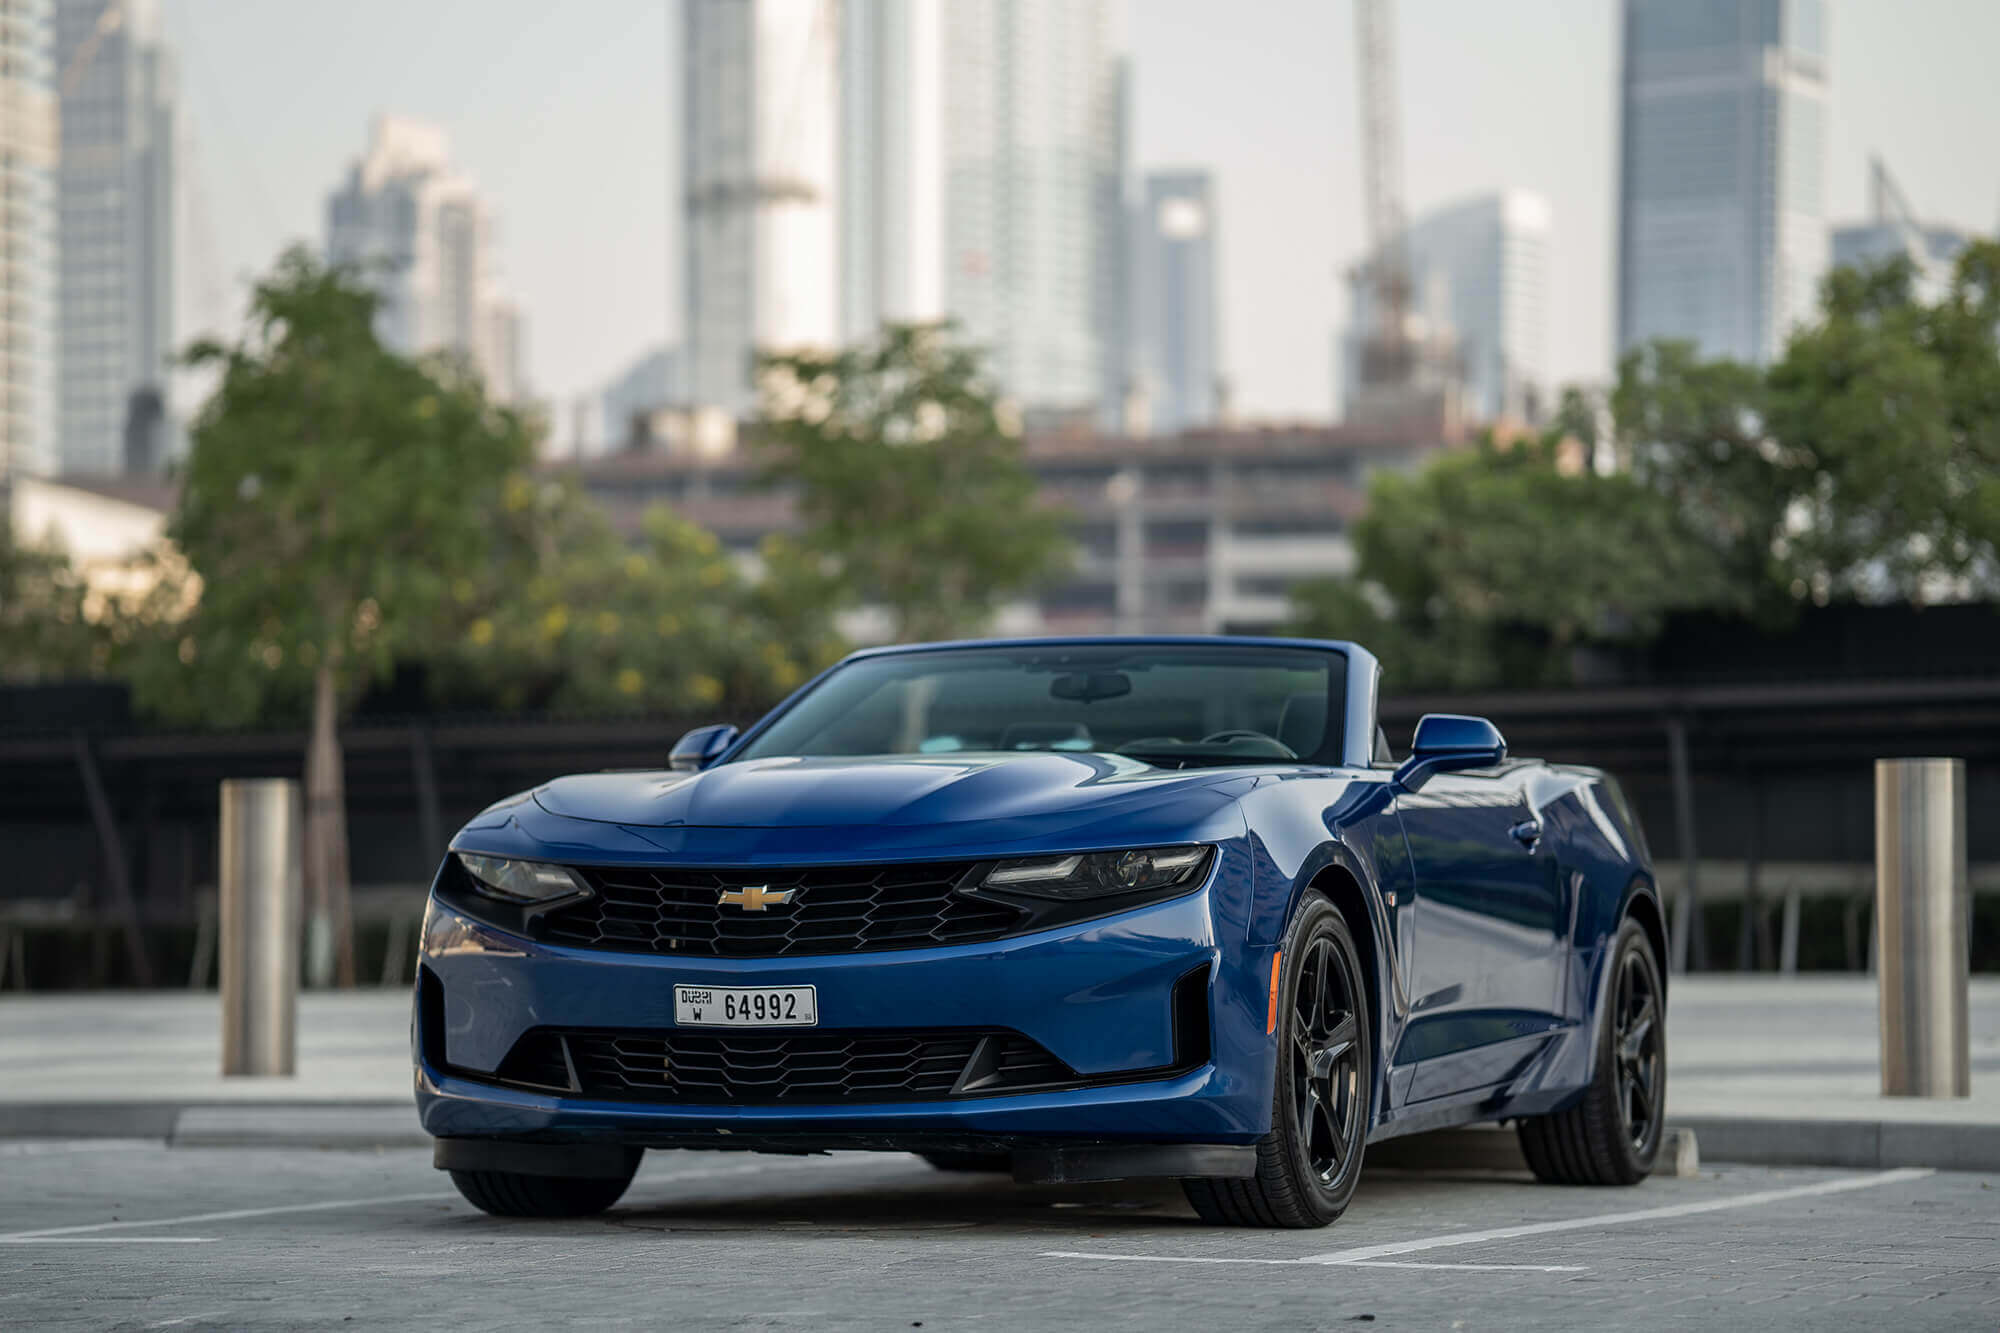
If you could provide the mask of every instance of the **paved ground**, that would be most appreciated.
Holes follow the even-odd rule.
[[[420,1151],[370,1153],[170,1149],[143,1142],[0,1142],[0,1326],[156,1328],[415,1325],[420,1321],[519,1329],[578,1323],[688,1329],[1262,1327],[1500,1328],[1801,1327],[1839,1329],[1995,1328],[2000,1318],[2000,1181],[1967,1174],[1732,1168],[1620,1190],[1556,1189],[1505,1177],[1370,1171],[1347,1218],[1331,1230],[1303,1233],[1201,1228],[1170,1186],[1017,1189],[998,1177],[941,1175],[909,1157],[849,1155],[805,1160],[654,1153],[622,1206],[605,1218],[566,1223],[496,1222],[464,1206]]]
[[[1900,1120],[2000,1121],[2000,977],[1973,977],[1969,1000],[1973,1096],[1967,1100],[1885,1099],[1879,1095],[1879,1039],[1876,982],[1866,976],[1812,975],[1798,977],[1702,975],[1672,979],[1669,989],[1669,1110],[1683,1116],[1753,1112],[1823,1119],[1856,1118],[1889,1114]]]

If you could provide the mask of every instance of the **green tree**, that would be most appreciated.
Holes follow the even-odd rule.
[[[641,541],[628,543],[572,481],[531,482],[525,477],[509,481],[494,525],[508,554],[453,590],[457,606],[434,676],[446,701],[476,699],[508,708],[584,712],[684,712],[711,708],[758,711],[840,653],[824,589],[790,595],[790,581],[801,576],[781,539],[771,539],[759,571],[741,570],[711,534],[658,506],[646,513]]]
[[[832,353],[806,352],[767,357],[761,362],[762,412],[754,434],[771,482],[793,488],[805,527],[800,546],[824,557],[853,596],[885,608],[897,640],[948,638],[981,628],[1004,598],[1024,591],[1066,567],[1069,555],[1061,518],[1037,504],[1035,479],[1023,461],[1021,443],[980,374],[979,356],[938,325],[890,325],[870,341]]]
[[[0,682],[23,684],[93,675],[103,666],[107,644],[103,630],[88,616],[88,585],[60,548],[45,544],[18,544],[4,514],[0,512]]]
[[[253,289],[248,326],[236,343],[198,343],[188,358],[219,373],[218,387],[197,416],[179,507],[169,531],[201,581],[200,599],[175,648],[182,670],[146,681],[163,711],[197,711],[216,724],[258,716],[276,696],[308,699],[312,732],[306,760],[306,878],[314,915],[333,935],[340,983],[353,984],[339,720],[368,680],[387,670],[401,648],[432,634],[456,582],[477,572],[493,549],[487,523],[508,477],[527,465],[533,449],[529,422],[487,400],[477,380],[452,363],[420,364],[387,351],[372,332],[376,298],[351,278],[295,247]]]
[[[1702,359],[1691,343],[1661,340],[1632,350],[1621,360],[1617,384],[1610,397],[1616,451],[1625,469],[1641,485],[1660,494],[1723,560],[1734,586],[1758,603],[1766,604],[1781,581],[1776,554],[1787,513],[1790,461],[1764,428],[1766,393],[1763,375],[1754,367],[1726,359]]]
[[[1357,579],[1314,581],[1295,590],[1296,631],[1320,636],[1357,638],[1375,648],[1396,687],[1472,688],[1559,683],[1568,679],[1577,649],[1642,640],[1656,633],[1671,611],[1728,603],[1734,595],[1726,564],[1664,497],[1625,473],[1602,474],[1583,465],[1571,437],[1558,428],[1541,437],[1501,446],[1489,437],[1474,448],[1442,455],[1414,475],[1379,474],[1371,488],[1369,512],[1354,526]]]
[[[1765,423],[1770,435],[1784,444],[1789,522],[1775,545],[1794,598],[1926,601],[2000,594],[2000,340],[2000,243],[1981,241],[1963,251],[1947,293],[1934,305],[1921,300],[1907,260],[1863,270],[1838,269],[1824,282],[1820,321],[1796,333],[1769,374]]]

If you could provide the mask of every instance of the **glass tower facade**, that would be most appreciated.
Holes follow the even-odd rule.
[[[156,467],[165,459],[164,391],[173,347],[173,259],[174,116],[171,67],[157,36],[157,10],[145,0],[56,0],[55,55],[60,98],[59,217],[59,459],[65,471],[105,473]],[[128,443],[126,430],[136,415],[144,437]]]
[[[0,482],[12,474],[44,472],[55,465],[56,307],[57,236],[56,229],[57,115],[55,92],[53,8],[49,0],[0,0]]]
[[[828,0],[685,0],[683,48],[684,335],[692,402],[744,415],[755,403],[754,364],[758,351],[832,346],[837,336],[839,313],[837,166],[839,6]]]
[[[377,293],[376,333],[384,345],[406,356],[441,351],[456,354],[477,369],[491,398],[516,403],[528,395],[521,358],[522,317],[496,290],[489,217],[472,181],[450,169],[447,137],[439,127],[401,117],[380,115],[373,124],[368,152],[351,165],[345,183],[327,197],[326,254],[329,263],[350,266]]]
[[[1124,372],[1124,65],[1117,50],[1110,0],[951,0],[945,11],[945,305],[971,342],[989,349],[991,370],[1000,386],[1032,416],[1102,420]]]
[[[1823,187],[1827,90],[1825,0],[1625,0],[1623,45],[1618,330],[1621,351],[1656,338],[1691,339],[1705,354],[1761,363],[1778,355],[1790,327],[1811,314],[1828,253]]]
[[[1148,172],[1143,182],[1139,215],[1133,231],[1133,317],[1130,334],[1135,376],[1152,433],[1167,434],[1215,422],[1218,409],[1218,306],[1215,190],[1209,172],[1197,170]]]

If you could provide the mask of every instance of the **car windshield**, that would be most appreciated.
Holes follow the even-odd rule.
[[[1027,645],[869,657],[840,667],[750,742],[737,758],[847,756],[1052,751],[1114,753],[1170,767],[1280,761],[1339,762],[1346,661],[1337,651],[1252,646],[1148,645]]]

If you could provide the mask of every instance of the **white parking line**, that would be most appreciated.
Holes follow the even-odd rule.
[[[1455,1264],[1393,1261],[1392,1256],[1529,1236],[1677,1218],[1894,1184],[1924,1178],[1934,1173],[1930,1168],[1902,1168],[1791,1187],[1651,1208],[1377,1244],[1294,1258],[1246,1258],[1061,1251],[1044,1252],[1040,1257],[1106,1261],[1199,1264],[1231,1264],[1298,1265],[1555,1272],[1586,1271],[1573,1266],[1521,1264]]]
[[[105,1152],[157,1150],[161,1146],[159,1140],[129,1139],[94,1139],[90,1140],[26,1140],[0,1143],[0,1159],[35,1157],[71,1153],[87,1152],[94,1155]]]
[[[298,1214],[419,1201],[439,1202],[458,1196],[433,1192],[230,1210],[157,1219],[111,1221],[0,1234],[0,1243],[75,1236],[108,1231],[237,1220],[292,1214]]]
[[[1047,1251],[1037,1257],[1074,1259],[1193,1264],[1301,1265],[1315,1261],[1303,1259],[1228,1257],[1192,1257],[1121,1254],[1098,1252]],[[1351,1260],[1342,1262],[1339,1266],[1434,1270],[1481,1271],[1585,1272],[1587,1267],[1572,1265],[1513,1264],[1468,1264]]]
[[[1933,1173],[1929,1168],[1904,1168],[1781,1189],[1754,1192],[1722,1198],[1474,1232],[1460,1233],[1353,1248],[1305,1257],[1301,1263],[1344,1264],[1449,1247],[1574,1230],[1591,1229],[1703,1214],[1880,1186],[1922,1178]]]
[[[26,1245],[37,1244],[199,1244],[214,1243],[215,1237],[164,1237],[42,1236],[0,1236],[0,1244]]]
[[[44,1243],[88,1237],[107,1242],[114,1239],[166,1243],[203,1243],[214,1238],[117,1238],[92,1236],[101,1232],[239,1220],[413,1202],[450,1202],[460,1198],[455,1192],[429,1192],[228,1210],[156,1219],[126,1220],[37,1229],[0,1234],[0,1243]],[[794,1173],[801,1167],[821,1168],[862,1165],[857,1154],[802,1161],[788,1158],[768,1162],[672,1172],[645,1182],[655,1187],[693,1181],[785,1171]]]

